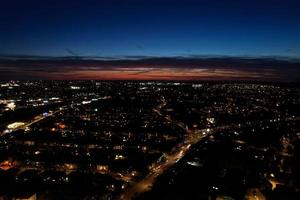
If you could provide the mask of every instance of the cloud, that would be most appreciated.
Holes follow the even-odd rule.
[[[71,50],[67,48],[66,49],[65,48],[66,52],[72,56],[76,56],[74,57],[80,56],[78,54]]]
[[[17,59],[12,57],[0,59],[0,79],[90,79],[117,80],[115,79],[138,80],[154,79],[161,80],[237,80],[299,81],[300,81],[300,61],[296,59],[271,58],[267,57],[263,58],[237,57],[212,57],[208,56],[204,57],[196,56],[163,57],[147,57],[139,56],[123,57],[119,59],[102,59],[82,58],[78,59],[62,57],[57,58],[53,57],[21,57]]]

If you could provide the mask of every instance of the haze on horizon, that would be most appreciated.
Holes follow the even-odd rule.
[[[42,1],[34,0],[12,0],[2,2],[0,8],[0,79],[69,79],[136,80],[256,80],[279,81],[299,81],[300,68],[300,2],[296,0],[270,0],[266,1],[252,0],[239,1],[229,0],[151,0],[147,1],[133,0],[124,1],[118,0],[76,0],[72,1],[62,0],[46,0]]]

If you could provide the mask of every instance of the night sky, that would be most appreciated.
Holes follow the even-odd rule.
[[[299,81],[300,35],[300,0],[294,0],[187,0],[95,0],[9,0],[0,2],[0,79],[7,79],[172,79],[228,79],[232,80],[245,79],[295,80]]]

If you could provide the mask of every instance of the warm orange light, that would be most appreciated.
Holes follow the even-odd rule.
[[[106,173],[110,170],[109,169],[108,165],[97,165],[97,171],[101,173]]]
[[[60,129],[65,129],[66,127],[66,125],[62,123],[60,123],[59,126]]]
[[[7,161],[2,161],[4,162],[0,163],[0,169],[5,170],[7,170],[13,167],[13,162],[12,162],[8,160],[5,160]]]
[[[68,170],[76,170],[77,169],[77,165],[75,164],[66,163],[65,165],[64,163],[65,168]]]

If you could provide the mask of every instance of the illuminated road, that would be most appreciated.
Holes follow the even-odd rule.
[[[28,128],[34,124],[39,122],[45,119],[54,115],[59,112],[63,111],[65,109],[61,109],[61,108],[53,112],[48,114],[49,115],[43,116],[38,116],[38,118],[26,124],[22,127],[19,129],[24,129]]]
[[[196,132],[188,131],[188,134],[185,139],[184,142],[175,147],[176,150],[171,153],[164,156],[166,161],[162,162],[157,161],[152,167],[149,174],[145,178],[134,184],[130,187],[128,189],[125,193],[120,196],[120,199],[125,200],[129,200],[147,191],[151,190],[152,187],[155,182],[157,177],[161,175],[172,166],[177,162],[184,157],[192,145],[197,143],[210,134],[218,130],[224,129],[229,127],[225,126],[223,127],[219,127],[212,129],[210,129],[207,133],[207,129],[199,130]]]
[[[123,200],[129,200],[134,198],[145,192],[151,190],[153,185],[155,182],[157,177],[161,175],[177,162],[184,157],[192,145],[197,143],[207,136],[224,129],[241,128],[241,125],[234,125],[236,124],[222,126],[211,128],[207,128],[193,131],[188,129],[183,123],[174,121],[168,115],[164,116],[160,111],[163,107],[167,105],[167,104],[164,98],[162,98],[162,101],[157,108],[153,109],[156,114],[164,118],[169,122],[175,124],[186,132],[183,142],[174,147],[172,151],[168,154],[164,154],[164,161],[160,158],[151,166],[150,173],[146,177],[139,181],[131,184],[127,190],[116,199]],[[264,198],[260,192],[253,192],[252,198],[253,197],[258,200],[264,200]],[[287,118],[286,121],[293,120],[300,120],[297,118]]]
[[[54,115],[67,109],[67,107],[65,106],[61,107],[60,107],[56,110],[50,113],[48,112],[49,113],[45,116],[40,116],[40,115],[35,118],[38,118],[33,120],[33,121],[27,123],[23,126],[18,129],[24,129],[28,128],[34,124],[35,124],[43,120],[45,120],[45,119]]]
[[[164,162],[158,162],[162,159],[160,159],[155,163],[154,163],[152,168],[150,169],[150,173],[143,179],[137,182],[132,184],[124,193],[120,195],[118,199],[123,200],[129,200],[134,198],[147,191],[151,190],[153,185],[155,182],[157,177],[161,175],[166,171],[173,165],[186,155],[191,145],[196,144],[204,138],[218,131],[231,128],[241,128],[241,125],[229,125],[211,128],[212,129],[205,129],[194,131],[189,130],[185,128],[180,122],[171,121],[187,131],[183,143],[178,144],[171,153],[165,155],[164,157],[166,158]],[[260,191],[254,190],[249,193],[247,197],[250,199],[261,200],[265,200],[265,198]],[[152,110],[159,115],[166,118],[169,122],[171,120],[169,116],[164,116],[161,114],[159,109]],[[292,117],[294,118],[286,118],[285,121],[298,121],[299,118]]]
[[[206,129],[194,131],[188,130],[184,124],[179,122],[174,121],[168,116],[164,116],[160,111],[162,107],[166,106],[166,101],[162,97],[162,103],[156,108],[152,110],[160,116],[165,118],[166,120],[175,124],[179,127],[186,131],[185,138],[183,142],[179,144],[169,153],[164,155],[165,158],[163,163],[160,158],[151,166],[150,173],[146,177],[141,180],[137,182],[132,184],[124,193],[119,196],[119,199],[124,200],[129,200],[145,192],[150,190],[155,182],[157,177],[161,175],[172,166],[182,158],[184,157],[192,145],[197,143],[204,138],[210,134],[218,130],[222,129],[227,128],[227,126],[210,129]]]
[[[31,126],[46,119],[47,118],[52,116],[68,108],[64,106],[65,107],[60,107],[60,108],[51,113],[49,113],[45,116],[43,116],[39,115],[35,117],[32,121],[26,123],[22,126],[15,129],[10,130],[13,131],[14,131],[22,129],[25,130]],[[2,132],[0,136],[0,137],[4,136],[10,132]]]

